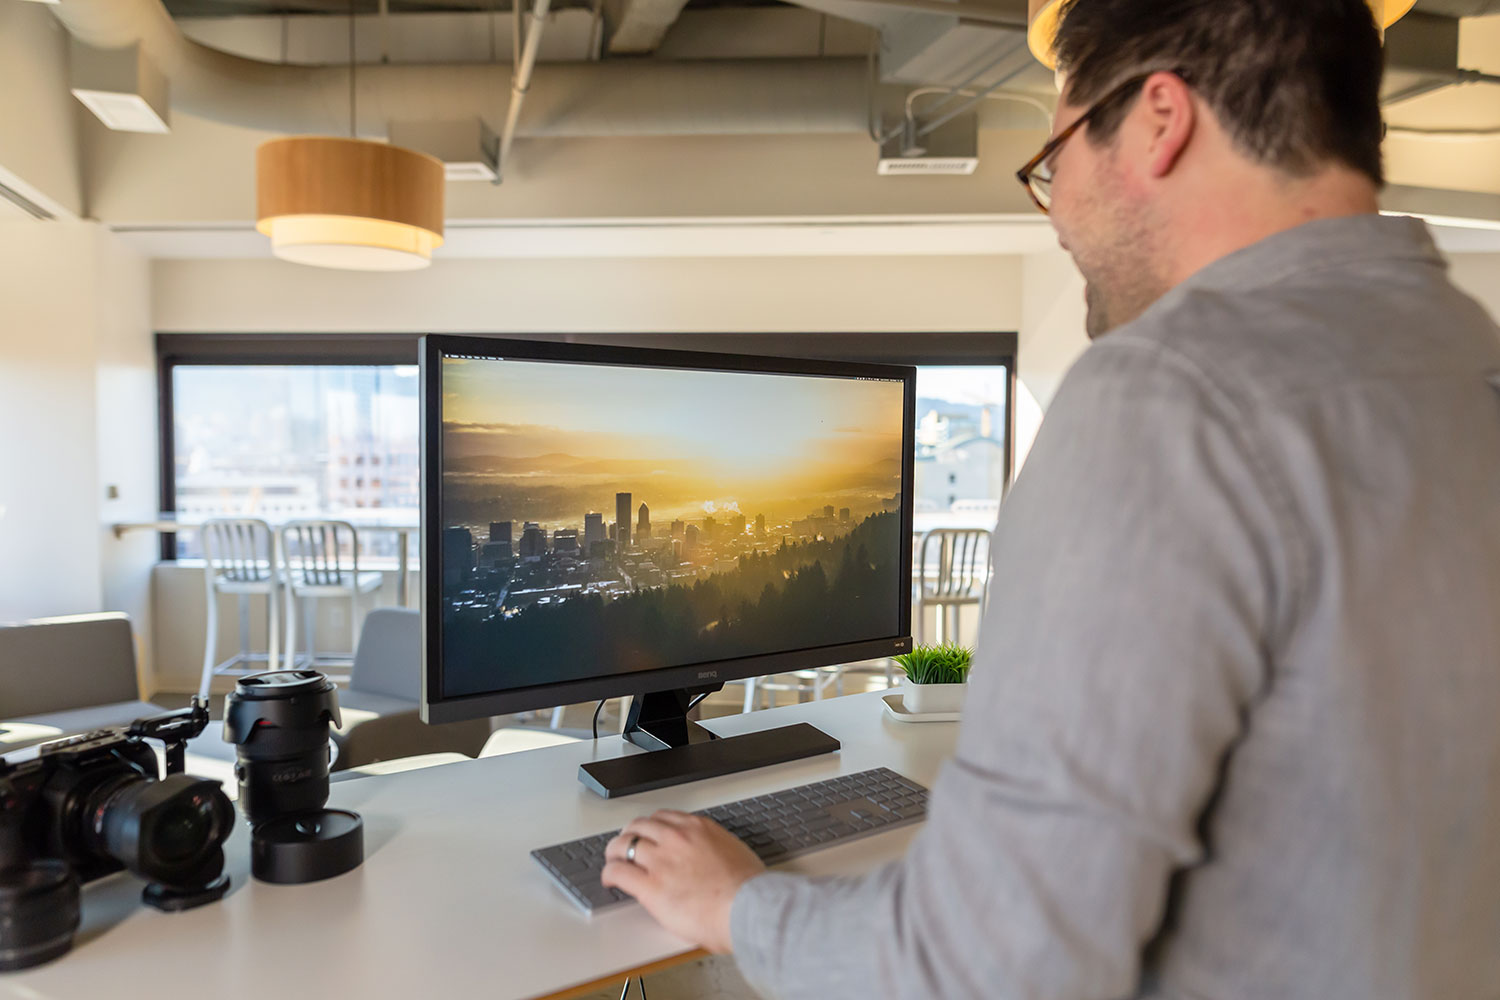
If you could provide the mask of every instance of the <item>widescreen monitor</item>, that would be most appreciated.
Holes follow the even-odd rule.
[[[912,368],[432,335],[422,343],[424,719],[439,722],[650,692],[710,690],[730,680],[889,655],[910,649],[911,516],[915,374]]]

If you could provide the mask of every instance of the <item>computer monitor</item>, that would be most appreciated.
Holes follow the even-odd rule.
[[[915,369],[906,367],[431,335],[422,344],[423,719],[436,723],[633,695],[626,739],[647,749],[690,748],[716,739],[685,717],[692,698],[734,680],[896,654],[909,650]],[[741,752],[730,738],[713,747],[631,765],[630,790],[751,766],[838,746],[802,728]]]

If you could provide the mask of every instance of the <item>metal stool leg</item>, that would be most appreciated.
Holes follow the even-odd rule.
[[[279,589],[273,580],[267,596],[267,620],[268,634],[267,657],[267,670],[278,670],[280,662],[280,651],[279,647],[280,639],[280,598]]]
[[[316,669],[316,633],[318,608],[316,600],[312,598],[303,598],[303,614],[306,637],[306,649],[307,665],[309,669]]]
[[[297,616],[297,601],[293,588],[289,585],[286,591],[285,607],[286,617],[285,660],[286,669],[295,669],[297,665],[296,656]]]
[[[200,682],[199,695],[205,698],[209,697],[217,652],[218,625],[217,604],[217,593],[213,586],[211,568],[206,568],[205,572],[208,580],[206,592],[206,631],[203,670]]]
[[[249,643],[250,639],[249,617],[250,617],[249,596],[245,594],[240,594],[237,599],[238,611],[240,649],[236,665],[248,662],[251,652]]]

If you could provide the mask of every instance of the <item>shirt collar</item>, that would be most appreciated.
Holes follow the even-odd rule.
[[[1245,290],[1272,285],[1296,274],[1380,260],[1405,260],[1447,267],[1422,219],[1408,216],[1383,216],[1374,213],[1315,220],[1275,234],[1209,264],[1183,282],[1181,288],[1204,288],[1224,290]]]

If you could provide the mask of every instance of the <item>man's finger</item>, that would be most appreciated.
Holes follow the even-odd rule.
[[[680,830],[690,829],[698,823],[701,818],[689,813],[666,809],[655,812],[649,818]]]
[[[601,882],[605,887],[617,888],[638,899],[644,894],[649,895],[652,885],[651,878],[647,872],[639,866],[622,861],[610,861],[605,866],[601,874]]]
[[[606,860],[625,860],[632,843],[636,843],[637,851],[651,841],[645,836],[632,833],[627,831],[616,836],[606,845],[605,854]]]
[[[627,845],[632,836],[639,835],[645,840],[650,840],[665,846],[670,846],[681,842],[683,834],[679,828],[652,817],[641,817],[627,823],[621,834]]]

